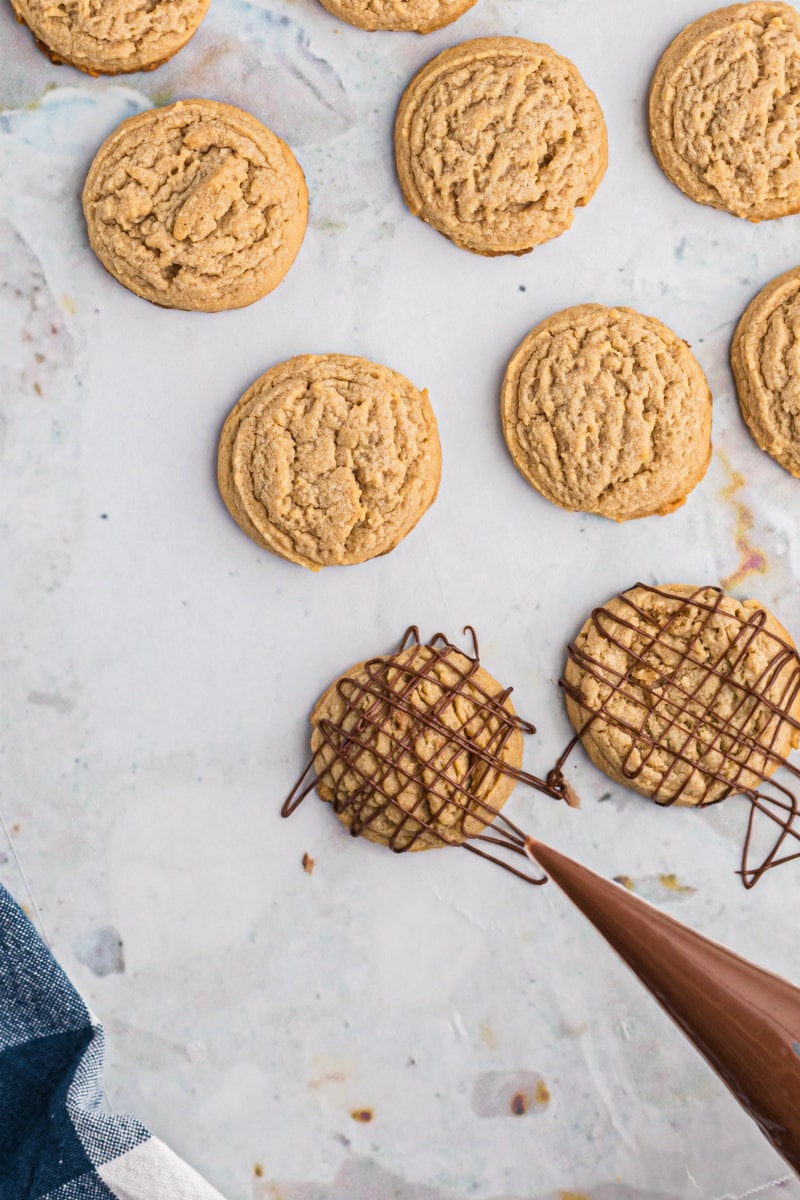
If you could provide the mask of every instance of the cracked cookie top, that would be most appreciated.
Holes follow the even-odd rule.
[[[686,27],[668,47],[655,70],[650,93],[650,132],[654,153],[665,174],[691,199],[754,221],[800,212],[800,156],[797,149],[797,131],[800,120],[800,14],[786,3],[757,2],[733,5],[710,13]]]
[[[339,18],[355,26],[368,31],[383,30],[427,33],[440,28],[454,21],[475,4],[477,0],[320,0],[325,8]]]
[[[528,481],[550,501],[569,511],[582,511],[620,520],[674,511],[704,475],[711,456],[711,395],[703,373],[687,344],[655,318],[627,309],[588,304],[563,310],[546,319],[525,338],[510,360],[502,390],[502,416],[505,438],[515,464]]]
[[[800,268],[793,268],[771,282],[753,299],[739,322],[732,345],[731,358],[742,413],[758,445],[795,477],[800,477]]]
[[[611,778],[662,804],[695,805],[712,803],[734,793],[754,788],[773,773],[800,740],[800,660],[790,635],[777,620],[755,600],[740,601],[713,588],[684,585],[649,586],[638,584],[595,609],[570,646],[564,677],[568,715],[593,762]]]
[[[224,424],[219,445],[218,476],[221,494],[235,520],[259,545],[291,561],[315,570],[325,566],[355,564],[390,551],[407,535],[436,497],[441,473],[441,451],[435,418],[425,390],[421,392],[400,374],[362,358],[334,355],[300,356],[276,366],[259,378],[237,403]]]
[[[29,28],[41,46],[54,61],[67,63],[91,74],[118,74],[152,69],[167,61],[189,41],[207,12],[210,0],[11,0],[17,18]]]
[[[563,233],[571,224],[575,207],[587,204],[602,179],[607,163],[607,132],[600,106],[573,64],[546,46],[511,36],[467,41],[441,53],[420,70],[407,87],[399,107],[395,128],[395,150],[400,183],[409,209],[461,247],[486,255],[521,254]]]
[[[282,282],[298,251],[307,226],[308,196],[303,174],[289,147],[251,115],[232,106],[208,100],[187,100],[126,119],[103,143],[90,168],[82,197],[91,246],[106,269],[133,292],[161,306],[207,311],[242,307],[262,297]]]

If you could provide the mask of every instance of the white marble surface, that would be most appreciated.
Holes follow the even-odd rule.
[[[540,727],[526,754],[530,768],[546,771],[569,735],[556,683],[565,645],[591,607],[635,580],[718,582],[763,601],[799,632],[800,486],[755,447],[739,416],[726,355],[735,321],[759,286],[800,259],[800,217],[756,226],[690,203],[661,176],[647,145],[644,97],[657,56],[682,24],[706,11],[706,0],[482,0],[456,25],[431,36],[369,35],[339,24],[314,0],[218,0],[193,45],[157,73],[106,82],[50,65],[0,6],[0,190],[3,812],[14,842],[0,854],[0,878],[29,905],[14,855],[19,855],[55,951],[110,1033],[107,1091],[111,1104],[135,1112],[233,1200],[570,1200],[711,1200],[755,1194],[788,1172],[720,1083],[556,889],[533,890],[463,853],[435,852],[402,859],[350,838],[314,799],[288,823],[277,812],[306,755],[307,711],[322,687],[353,661],[390,649],[409,622],[456,636],[467,620],[479,629],[486,667],[515,686],[519,709]],[[440,498],[421,524],[388,558],[315,576],[261,552],[232,524],[214,489],[217,430],[233,401],[260,371],[291,354],[331,350],[367,354],[428,387],[440,424],[446,466]],[[247,310],[212,316],[156,310],[104,274],[88,249],[78,201],[83,175],[98,144],[125,114],[192,93],[244,104],[292,144],[309,178],[312,223],[295,267],[278,291]],[[411,72],[439,49],[471,36],[501,32],[548,42],[575,61],[599,97],[609,122],[610,164],[605,183],[566,235],[522,259],[481,260],[455,248],[406,212],[393,175],[390,134],[395,105]],[[714,390],[714,458],[707,477],[677,514],[618,526],[549,507],[512,468],[498,425],[498,389],[507,356],[532,325],[557,308],[588,300],[633,305],[664,319],[692,343]],[[577,753],[572,777],[585,802],[577,813],[518,788],[508,810],[521,823],[608,875],[624,873],[659,906],[770,967],[800,981],[796,928],[800,869],[784,867],[747,895],[734,876],[746,810],[735,799],[708,813],[662,811],[610,784]],[[519,1082],[543,1087],[526,1117],[511,1116],[506,1099]],[[312,877],[300,868],[304,850],[318,861]]]

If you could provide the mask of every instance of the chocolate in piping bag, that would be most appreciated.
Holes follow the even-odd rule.
[[[619,885],[606,880],[567,857],[530,838],[525,849],[601,933],[710,1064],[788,1164],[800,1174],[800,990],[783,979],[751,963],[673,919]]]

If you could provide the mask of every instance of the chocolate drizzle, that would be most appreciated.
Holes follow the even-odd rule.
[[[510,740],[517,733],[535,733],[535,727],[506,708],[511,687],[491,695],[479,680],[480,659],[476,632],[468,625],[463,632],[472,635],[474,655],[459,650],[440,632],[423,645],[416,625],[406,631],[395,654],[368,660],[355,676],[344,676],[335,685],[342,715],[335,721],[323,717],[316,725],[320,742],[281,810],[288,818],[316,786],[328,792],[337,815],[344,813],[353,837],[366,833],[390,818],[392,831],[387,844],[396,853],[423,848],[423,844],[459,845],[535,885],[546,882],[500,858],[493,848],[524,857],[525,833],[478,793],[491,791],[491,781],[502,775],[572,804],[575,800],[558,767],[543,780],[509,763],[503,756]],[[430,705],[421,703],[420,685],[432,684]],[[456,761],[469,764],[460,778]],[[447,685],[442,682],[441,664],[446,664]]]
[[[690,781],[700,775],[714,795],[700,804],[716,803],[734,794],[742,794],[751,804],[739,873],[746,888],[752,888],[767,870],[800,857],[800,847],[782,853],[787,843],[800,842],[797,798],[786,786],[771,780],[763,787],[772,771],[783,766],[799,779],[800,773],[776,747],[787,726],[800,731],[795,713],[800,692],[800,658],[794,646],[767,628],[766,610],[755,607],[746,619],[721,607],[725,595],[717,588],[701,588],[686,596],[665,589],[639,584],[617,598],[623,613],[602,606],[592,611],[591,622],[614,651],[616,664],[600,661],[572,642],[568,647],[568,657],[593,684],[592,699],[566,678],[559,684],[586,718],[558,761],[555,770],[560,772],[573,748],[598,719],[628,735],[631,742],[620,772],[633,783],[646,771],[657,769],[656,783],[646,788],[660,806],[679,803]],[[750,865],[756,814],[760,813],[781,828],[770,850],[757,865]],[[717,657],[709,658],[701,640],[719,613],[727,624],[739,624],[734,638]],[[753,650],[756,639],[771,652],[754,682],[743,683],[734,673]],[[638,590],[677,603],[662,624],[630,596]],[[701,618],[687,643],[672,629],[688,609]],[[625,639],[626,630],[645,638],[643,647],[636,651]],[[719,701],[724,689],[730,711],[723,715]],[[620,699],[627,703],[628,718],[620,714]]]

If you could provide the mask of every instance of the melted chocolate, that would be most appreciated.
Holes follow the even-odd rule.
[[[800,658],[794,646],[766,628],[767,613],[755,608],[745,620],[720,608],[724,595],[719,588],[701,588],[689,597],[639,583],[633,587],[676,603],[662,626],[626,592],[616,598],[623,606],[622,614],[601,606],[593,611],[590,619],[603,638],[619,652],[624,669],[598,661],[572,642],[567,648],[570,660],[597,683],[597,702],[592,706],[580,689],[562,678],[560,685],[587,718],[556,764],[559,772],[575,745],[598,719],[626,733],[632,743],[621,772],[633,782],[647,769],[652,771],[656,752],[666,761],[654,788],[662,807],[679,802],[694,771],[723,785],[722,792],[706,803],[717,803],[733,794],[742,794],[751,805],[740,870],[745,888],[753,887],[768,869],[800,857],[800,849],[781,855],[786,840],[800,841],[800,831],[795,826],[799,803],[784,785],[771,780],[766,791],[753,786],[754,762],[763,762],[762,784],[778,765],[800,778],[800,772],[776,750],[776,741],[786,725],[800,730],[800,722],[791,714],[800,692]],[[737,634],[717,659],[707,660],[698,646],[717,612],[729,623],[738,623]],[[750,866],[755,818],[759,812],[781,827],[776,841],[760,863]],[[767,664],[753,683],[746,686],[731,675],[746,657],[756,638],[772,650]],[[701,616],[695,636],[679,651],[670,630],[689,607]],[[730,716],[721,716],[716,700],[724,687],[735,696]],[[636,718],[626,722],[611,703],[620,697],[629,701]],[[625,630],[649,636],[640,652],[626,644]],[[647,704],[639,698],[646,685],[634,675],[643,667],[653,678],[647,689]],[[688,687],[676,679],[684,667],[692,668],[695,681]],[[713,590],[714,600],[702,597]]]
[[[514,732],[535,733],[534,726],[506,709],[511,687],[491,695],[477,680],[480,663],[477,638],[470,626],[475,655],[468,656],[439,633],[423,646],[417,627],[409,628],[394,655],[370,659],[363,667],[367,680],[345,676],[335,684],[343,715],[336,721],[322,718],[316,726],[322,741],[281,809],[287,818],[321,782],[331,792],[334,811],[346,814],[352,836],[360,835],[387,813],[395,825],[388,844],[397,853],[413,849],[424,833],[432,834],[441,845],[459,845],[534,884],[546,882],[518,869],[476,843],[524,856],[525,835],[519,827],[476,793],[489,772],[505,775],[558,799],[574,804],[574,797],[557,768],[544,780],[504,762],[503,753]],[[436,819],[439,812],[457,810],[454,831],[451,836]],[[437,699],[424,708],[419,687],[431,679]],[[459,780],[452,768],[460,755],[468,755],[468,772]],[[477,819],[486,826],[496,823],[491,832],[470,833],[468,822]],[[445,686],[435,669],[444,662],[454,681]],[[452,729],[453,716],[459,709],[462,714]]]
[[[796,1170],[800,1171],[800,990],[783,979],[760,968],[684,926],[620,886],[602,878],[563,855],[531,839],[525,849],[571,899],[624,960],[711,1065],[779,1153]]]

